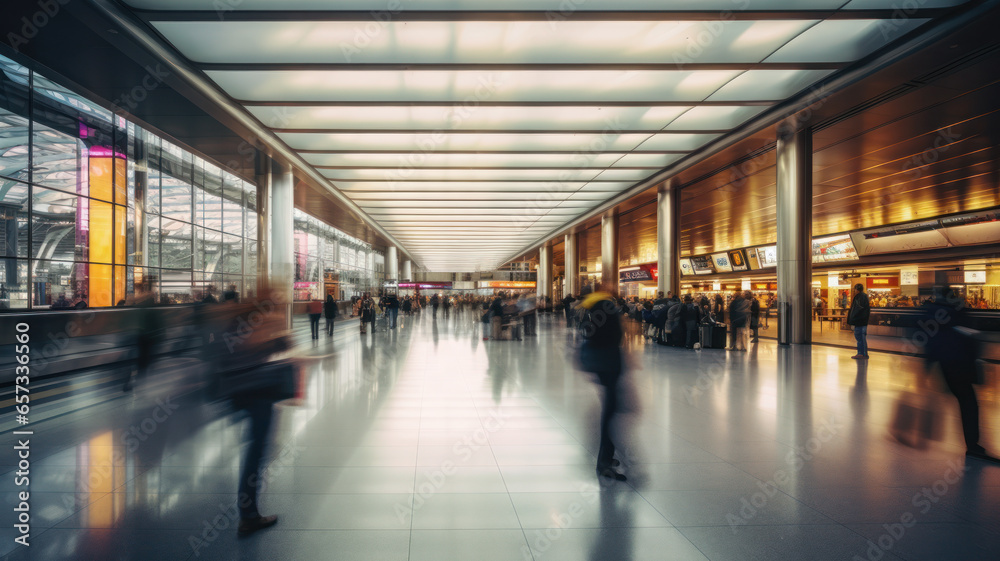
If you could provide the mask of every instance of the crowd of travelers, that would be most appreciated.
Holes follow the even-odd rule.
[[[699,328],[703,326],[722,326],[730,329],[729,350],[746,351],[750,342],[758,342],[760,327],[766,328],[767,310],[775,305],[774,295],[770,293],[758,296],[748,291],[740,291],[724,297],[722,293],[711,296],[702,294],[677,296],[669,292],[665,295],[661,291],[656,299],[625,298],[621,297],[614,298],[619,313],[637,327],[644,339],[658,344],[692,349],[701,348]],[[582,313],[578,304],[580,300],[569,294],[561,302],[568,328],[577,325]]]

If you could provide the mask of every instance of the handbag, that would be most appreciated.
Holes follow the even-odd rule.
[[[300,380],[294,361],[286,359],[268,362],[258,366],[222,373],[219,380],[219,386],[217,392],[220,397],[236,399],[248,397],[266,397],[276,401],[294,398],[298,395],[297,387]]]

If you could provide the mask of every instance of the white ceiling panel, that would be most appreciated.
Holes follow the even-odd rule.
[[[449,271],[488,270],[529,243],[560,228],[612,198],[696,154],[738,128],[758,127],[755,118],[844,68],[923,26],[934,12],[892,17],[898,0],[540,0],[337,0],[124,0],[140,12],[150,26],[305,161],[355,202],[427,269]],[[917,3],[920,10],[959,5],[960,0],[925,0]]]
[[[450,105],[416,106],[248,106],[248,110],[267,126],[277,129],[350,130],[396,130],[403,129],[437,131],[462,130],[535,130],[539,131],[606,130],[626,131],[635,130],[659,130],[665,127],[699,130],[717,128],[717,123],[704,119],[699,122],[691,121],[691,127],[674,127],[671,122],[691,108],[683,106],[630,107],[624,106],[496,106],[482,105],[467,107],[460,103]],[[717,107],[721,113],[734,109],[747,109],[762,110],[767,107]]]
[[[480,104],[495,102],[651,102],[699,102],[741,73],[737,70],[568,70],[556,72],[545,70],[517,70],[513,71],[471,70],[209,70],[205,73],[235,99],[251,102],[273,101],[294,102],[423,102],[468,103],[470,108]],[[776,98],[760,97],[765,100]]]
[[[534,153],[526,154],[496,153],[489,152],[477,153],[396,152],[392,153],[337,154],[333,153],[306,153],[302,156],[310,163],[318,167],[396,168],[403,170],[416,167],[427,168],[539,168],[582,167],[583,161],[590,167],[612,167],[626,154],[622,153],[588,154],[577,156],[573,154]],[[662,161],[664,155],[646,154],[648,162]]]
[[[568,19],[556,25],[549,21],[388,21],[375,33],[364,36],[364,30],[372,21],[281,21],[245,22],[233,21],[157,22],[154,27],[189,59],[205,63],[262,63],[443,64],[494,63],[532,64],[547,63],[585,64],[689,62],[710,63],[758,63],[818,21],[812,20],[744,21],[734,19],[706,21],[585,21]],[[365,39],[363,46],[355,43],[360,33]]]
[[[539,133],[528,134],[486,133],[475,134],[446,132],[409,134],[394,133],[278,133],[279,137],[295,150],[352,151],[377,151],[410,152],[428,155],[440,151],[503,152],[577,152],[590,153],[642,151],[690,151],[719,136],[714,134],[688,133],[621,133],[611,131],[600,134],[575,133],[571,134]]]

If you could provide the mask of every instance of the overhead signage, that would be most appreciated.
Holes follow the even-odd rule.
[[[656,264],[643,264],[625,268],[619,270],[620,282],[629,282],[656,281],[658,277],[658,272]]]
[[[901,270],[900,279],[900,284],[904,286],[911,286],[919,284],[919,279],[918,270],[915,266],[911,268],[905,268]]]
[[[766,246],[757,248],[757,257],[761,268],[772,267],[776,267],[777,264],[776,245],[771,246]]]
[[[883,276],[881,277],[868,277],[866,280],[867,288],[872,289],[882,289],[899,288],[899,276]]]
[[[693,275],[694,273],[693,267],[690,258],[683,258],[679,260],[680,266],[680,271],[682,276],[687,275]]]
[[[747,260],[743,250],[734,250],[728,252],[730,258],[730,262],[733,271],[741,272],[748,270]]]
[[[513,289],[530,288],[535,288],[537,284],[533,281],[480,281],[476,284],[478,288],[509,288]]]
[[[711,274],[715,272],[711,256],[704,256],[691,257],[691,261],[694,273],[698,275]]]
[[[747,291],[751,290],[751,284],[752,284],[750,280],[742,280],[741,283],[741,290]]]
[[[416,283],[412,282],[400,283],[396,286],[401,289],[411,289],[418,288],[422,290],[449,289],[449,291],[452,287],[452,281],[444,281],[442,282],[428,282]]]
[[[987,279],[986,278],[986,273],[985,269],[980,271],[964,271],[964,282],[967,284],[985,284]]]
[[[758,252],[757,248],[751,248],[747,250],[747,264],[751,270],[756,270],[761,268]]]
[[[853,260],[857,260],[859,257],[850,235],[847,234],[816,239],[812,240],[812,259],[814,263],[821,262],[832,262]]]
[[[728,272],[732,272],[733,270],[729,257],[729,253],[725,253],[712,254],[712,259],[716,272],[723,273]]]

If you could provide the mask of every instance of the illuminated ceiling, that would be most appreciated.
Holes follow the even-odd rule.
[[[928,0],[906,18],[893,13],[896,0],[706,0],[696,4],[674,0],[594,0],[572,3],[559,0],[416,0],[395,2],[356,0],[240,0],[125,0],[140,18],[349,197],[431,271],[493,270],[519,250],[789,98],[961,4],[961,0]]]

